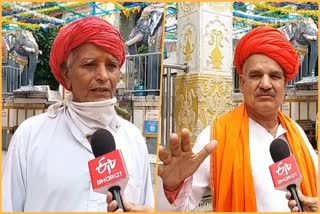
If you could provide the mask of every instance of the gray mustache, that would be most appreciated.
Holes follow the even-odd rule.
[[[274,97],[275,95],[275,93],[271,91],[258,91],[256,94],[256,96],[269,96]]]

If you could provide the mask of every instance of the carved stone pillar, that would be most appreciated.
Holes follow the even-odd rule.
[[[176,129],[179,133],[184,127],[189,128],[192,133],[193,143],[198,134],[218,116],[223,113],[232,109],[232,66],[233,62],[232,43],[232,2],[205,2],[193,3],[182,2],[178,4],[178,27],[177,31],[178,35],[177,60],[178,65],[186,63],[190,66],[190,70],[188,74],[182,72],[176,77],[175,106],[175,119]]]

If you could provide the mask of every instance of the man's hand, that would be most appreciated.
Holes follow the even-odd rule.
[[[304,212],[317,212],[318,210],[318,198],[316,197],[308,197],[303,195],[299,189],[297,192],[298,193],[298,197],[300,201]],[[289,192],[287,192],[286,197],[289,201],[288,202],[288,207],[290,208],[291,212],[298,212],[297,202],[293,199],[289,199],[291,198],[291,193]]]
[[[160,145],[159,152],[159,159],[163,162],[163,166],[159,165],[158,175],[162,178],[165,190],[173,191],[179,188],[182,184],[186,178],[192,176],[206,158],[206,157],[212,153],[218,142],[214,140],[206,145],[199,153],[195,154],[192,151],[190,139],[190,133],[188,129],[183,129],[181,136],[181,142],[179,139],[177,134],[173,133],[170,137],[170,144],[169,146],[171,155],[162,147]]]
[[[122,200],[124,208],[126,212],[152,212],[153,210],[154,209],[145,206],[137,205],[134,204],[129,202],[123,197],[122,196]],[[107,205],[108,203],[107,210],[109,212],[123,212],[125,211],[121,209],[117,209],[118,205],[116,201],[117,200],[112,200],[112,196],[111,192],[108,192],[107,195]]]

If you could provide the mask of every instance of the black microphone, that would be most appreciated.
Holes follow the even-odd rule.
[[[114,137],[113,136],[108,130],[104,129],[99,129],[93,133],[91,140],[91,145],[93,153],[96,158],[106,154],[112,152],[116,149]],[[125,211],[120,193],[121,189],[121,187],[117,185],[110,187],[109,190],[112,194],[113,198],[111,199],[116,200],[116,201],[118,205],[118,208],[120,208],[124,211]]]
[[[290,155],[290,151],[288,145],[284,140],[277,138],[271,143],[270,148],[270,153],[273,160],[276,164],[271,165],[270,168],[271,175],[273,179],[274,185],[276,189],[283,190],[287,189],[291,194],[291,199],[295,199],[298,208],[298,212],[303,212],[303,209],[297,193],[297,186],[300,182],[302,177],[299,168],[293,155]]]

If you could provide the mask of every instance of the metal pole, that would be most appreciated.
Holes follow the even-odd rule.
[[[175,77],[176,79],[175,75],[172,79],[172,88],[174,96],[171,98],[173,98],[172,101],[172,123],[171,132],[174,133],[175,131],[175,118],[174,120],[175,116]]]
[[[153,89],[153,80],[152,76],[154,68],[153,65],[153,58],[155,57],[152,56],[150,61],[151,63],[151,68],[149,72],[150,77],[149,79],[150,81],[148,90],[149,89]]]
[[[166,104],[165,93],[166,89],[165,84],[166,82],[164,80],[164,76],[163,74],[162,85],[162,92],[161,101],[162,99],[161,105],[162,103],[161,108],[161,134],[160,139],[161,145],[165,146],[166,138],[164,135],[165,132],[164,127],[165,127],[164,120],[166,117],[166,107],[165,109]],[[167,68],[164,68],[163,71],[164,73],[164,70],[167,70]]]
[[[148,62],[148,58],[147,57],[149,56],[144,56],[144,60],[145,58],[144,62],[145,66],[143,67],[145,67],[144,72],[144,89],[143,87],[144,90],[148,89],[147,86],[147,81],[149,81],[147,78],[147,72]]]
[[[125,70],[126,77],[125,84],[125,88],[128,89],[129,87],[129,78],[128,65],[129,61],[127,57],[126,61]]]
[[[160,72],[161,68],[159,60],[161,61],[161,57],[160,59],[161,55],[160,54],[160,57],[157,57],[158,65],[159,70],[158,68],[157,70],[156,85],[156,89],[160,90],[158,89],[160,89],[159,84],[159,78],[161,75],[160,76],[161,72],[161,70]]]
[[[171,68],[168,68],[167,71],[167,91],[166,96],[167,104],[166,121],[166,142],[169,143],[170,141],[170,123],[171,103],[171,72]]]
[[[140,90],[139,89],[141,78],[140,72],[142,72],[141,69],[142,64],[140,60],[140,57],[139,56],[134,58],[136,59],[134,60],[138,60],[138,68],[136,68],[138,72],[138,79],[137,77],[138,88],[136,89]]]
[[[188,73],[189,69],[189,66],[187,65],[180,65],[174,64],[164,63],[164,65],[163,63],[164,67],[170,67],[168,68],[178,70],[182,70],[187,73]]]

